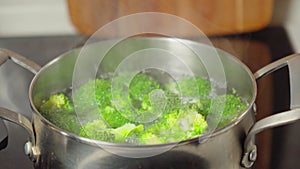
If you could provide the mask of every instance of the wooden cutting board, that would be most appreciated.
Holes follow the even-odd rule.
[[[267,26],[271,20],[273,7],[273,0],[149,0],[145,1],[141,0],[68,0],[69,11],[72,22],[79,32],[85,35],[90,35],[104,25],[122,16],[139,12],[160,12],[172,14],[186,19],[195,25],[208,35],[217,35],[232,34],[248,32],[259,30]],[[164,27],[164,25],[153,24],[153,26],[159,26]]]

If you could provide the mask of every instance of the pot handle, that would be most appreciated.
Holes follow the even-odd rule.
[[[16,53],[6,49],[0,48],[0,66],[4,63],[9,59],[13,61],[15,63],[21,66],[26,69],[35,74],[41,69],[41,66],[32,61],[31,61],[20,55]]]
[[[32,125],[30,121],[24,116],[19,113],[17,113],[2,107],[0,107],[0,118],[4,119],[5,120],[9,121],[21,126],[27,131],[30,136],[30,142],[31,140],[34,144],[35,139]]]
[[[38,148],[35,147],[35,137],[33,127],[31,122],[24,116],[19,113],[17,113],[2,107],[0,107],[0,118],[14,123],[22,127],[26,130],[30,137],[24,148],[26,153],[32,161],[35,161],[39,155],[40,154]]]
[[[0,151],[5,148],[7,147],[8,143],[8,134],[7,129],[3,121],[1,119],[0,121],[0,131],[1,129],[0,136]]]
[[[290,110],[285,112],[275,114],[258,121],[253,126],[249,132],[245,140],[244,145],[244,154],[241,163],[243,167],[250,168],[254,163],[256,159],[257,155],[257,149],[255,143],[255,135],[264,130],[275,127],[291,123],[295,121],[300,119],[300,65],[300,54],[295,54],[285,57],[266,66],[257,71],[254,75],[257,80],[263,77],[268,74],[273,72],[287,65],[288,65],[289,69],[290,83],[290,89],[291,101]]]
[[[22,127],[27,131],[30,137],[28,142],[25,145],[25,152],[31,159],[33,161],[36,159],[39,154],[38,150],[35,146],[35,137],[33,127],[31,121],[21,114],[7,109],[2,107],[0,107],[0,118],[7,120],[21,126]],[[0,66],[10,59],[11,60],[15,63],[35,74],[42,68],[39,65],[34,62],[29,60],[22,56],[16,53],[9,50],[0,48]]]

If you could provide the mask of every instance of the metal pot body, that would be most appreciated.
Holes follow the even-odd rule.
[[[212,133],[200,137],[174,144],[146,146],[132,146],[113,144],[107,144],[83,138],[67,132],[60,129],[45,119],[37,110],[41,100],[46,97],[51,93],[60,91],[71,86],[72,84],[73,73],[79,57],[79,50],[72,51],[65,54],[43,67],[35,77],[32,82],[30,89],[30,97],[33,110],[33,128],[35,135],[35,142],[33,146],[36,151],[34,155],[36,168],[87,168],[91,169],[95,168],[108,169],[126,168],[130,169],[139,168],[185,168],[189,165],[189,168],[222,169],[226,168],[235,169],[241,168],[241,160],[243,152],[243,144],[247,134],[255,122],[253,105],[256,95],[256,84],[253,75],[245,65],[229,54],[223,51],[214,49],[206,45],[188,41],[183,42],[194,48],[199,49],[207,58],[210,53],[219,54],[223,66],[227,83],[230,88],[234,88],[248,103],[248,108],[235,120],[221,129],[216,130]],[[102,68],[99,73],[111,72],[126,56],[134,51],[140,50],[146,48],[159,48],[180,53],[193,72],[201,72],[197,75],[203,76],[207,76],[207,72],[200,71],[205,69],[202,64],[194,59],[194,52],[192,52],[176,40],[165,38],[135,38],[122,45],[115,47],[114,51],[110,52],[108,57],[103,59]],[[148,157],[140,158],[134,158],[124,157],[126,154],[144,152],[142,151],[154,152],[163,149],[170,149],[168,151]],[[92,55],[103,51],[112,41],[101,42],[90,45],[87,50]],[[177,73],[181,71],[175,63],[170,63]],[[88,69],[93,66],[86,64],[80,69]],[[207,66],[216,66],[214,65],[204,65]],[[117,155],[113,152],[118,152]]]
[[[242,148],[245,137],[250,128],[254,124],[253,112],[251,110],[239,123],[228,130],[217,135],[211,137],[203,143],[199,143],[197,139],[184,144],[179,144],[170,150],[162,154],[146,158],[128,158],[115,155],[96,145],[91,145],[83,142],[54,130],[42,121],[39,116],[34,115],[34,123],[36,134],[36,145],[40,152],[36,162],[34,164],[36,168],[50,169],[54,168],[61,169],[72,169],[76,168],[81,169],[85,168],[94,169],[118,169],[120,168],[137,169],[141,168],[146,169],[155,169],[164,168],[181,169],[188,166],[192,169],[197,169],[201,168],[210,169],[228,168],[233,169],[238,169],[242,168],[240,164],[243,152]]]

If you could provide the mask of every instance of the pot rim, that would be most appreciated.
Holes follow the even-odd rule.
[[[218,128],[211,133],[206,133],[202,135],[196,137],[181,141],[177,142],[171,142],[162,144],[140,145],[124,144],[108,142],[86,138],[64,130],[58,127],[52,123],[43,116],[41,114],[38,110],[33,101],[33,96],[32,92],[36,82],[40,75],[43,71],[47,71],[48,67],[49,67],[60,60],[64,57],[71,53],[80,51],[82,47],[79,47],[68,51],[60,55],[43,66],[37,74],[35,75],[30,84],[29,90],[29,94],[30,104],[34,114],[37,115],[44,124],[56,132],[67,137],[79,142],[89,144],[95,146],[101,145],[113,147],[139,148],[163,147],[177,145],[181,145],[186,144],[197,141],[200,142],[203,140],[209,139],[210,137],[214,137],[228,131],[230,129],[239,124],[242,119],[246,116],[246,114],[252,112],[250,111],[253,107],[254,103],[257,96],[257,87],[255,78],[253,74],[247,66],[241,61],[237,58],[231,54],[219,48],[212,46],[200,43],[192,40],[186,39],[179,39],[182,41],[196,46],[203,45],[210,48],[213,47],[217,51],[223,52],[230,56],[232,56],[229,58],[241,65],[245,70],[248,74],[251,79],[252,84],[253,88],[251,101],[249,103],[246,110],[237,117],[237,118],[226,125],[220,128]],[[145,39],[150,40],[169,41],[175,38],[161,37],[133,37],[139,39]],[[95,43],[102,43],[109,42],[115,40],[104,40]]]

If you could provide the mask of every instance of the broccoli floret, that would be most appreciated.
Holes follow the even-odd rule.
[[[215,99],[212,101],[211,112],[214,113],[222,113],[221,116],[221,120],[218,125],[218,127],[221,127],[229,123],[234,120],[239,116],[241,112],[245,110],[247,106],[246,105],[241,99],[240,97],[231,94],[227,94],[225,95],[219,96]]]
[[[199,77],[185,77],[185,78],[178,80],[179,81],[169,83],[165,85],[166,90],[177,94],[181,96],[179,97],[186,98],[199,98],[206,97],[209,95],[211,88],[209,81],[203,79]],[[197,91],[199,92],[194,92]]]
[[[171,136],[168,139],[168,141],[179,141],[198,136],[204,133],[206,130],[208,126],[204,117],[199,113],[196,110],[183,108],[181,110],[180,108],[177,116],[178,118],[175,124],[170,128],[171,132]]]
[[[111,101],[112,96],[111,91],[111,81],[107,79],[95,79],[97,80],[92,80],[88,82],[79,88],[75,93],[74,99],[74,103],[76,107],[77,114],[78,114],[80,119],[86,120],[98,119],[101,117],[111,127],[116,128],[121,126],[129,122],[129,121],[118,112],[115,107],[112,106]]]
[[[166,142],[164,138],[160,137],[158,137],[158,136],[154,134],[149,132],[144,132],[146,133],[143,133],[139,136],[138,141],[139,139],[139,144],[161,144]]]
[[[182,106],[182,102],[179,95],[171,92],[169,91],[165,91],[165,94],[167,98],[167,103],[165,107],[164,113],[172,112],[172,110],[180,108]]]
[[[130,135],[136,134],[142,131],[143,131],[143,125],[139,124],[141,125],[135,126],[137,125],[130,123],[128,123],[118,128],[112,130],[112,132],[115,136],[115,142],[130,142],[130,141],[126,139],[128,139]]]
[[[77,114],[74,112],[74,108],[69,98],[63,94],[59,94],[51,95],[48,100],[43,100],[40,110],[47,119],[59,127],[84,137],[110,142],[136,144],[157,144],[180,141],[196,137],[206,132],[210,120],[219,121],[218,127],[222,127],[238,117],[242,111],[246,110],[246,104],[236,94],[233,89],[233,93],[215,97],[210,96],[210,82],[200,78],[187,77],[175,82],[169,83],[162,87],[160,84],[145,74],[137,74],[129,83],[127,78],[132,77],[125,73],[114,77],[117,85],[112,94],[112,85],[111,80],[105,79],[100,79],[92,80],[88,82],[75,91],[74,98]],[[142,121],[142,118],[148,118],[153,115],[157,120],[150,122]],[[165,106],[164,112],[160,114],[154,114],[160,111],[161,105]],[[211,119],[207,122],[208,113],[214,113]],[[84,124],[81,128],[76,115]],[[125,98],[124,92],[128,92],[128,98]],[[121,110],[116,109],[121,107]]]
[[[115,140],[115,136],[112,132],[112,129],[108,128],[108,127],[103,120],[99,119],[101,120],[95,120],[91,122],[86,123],[85,125],[80,128],[80,134],[81,136],[97,140],[105,141],[110,142],[114,142]]]
[[[188,102],[184,103],[182,106],[187,108],[190,109],[191,109],[199,113],[205,117],[206,118],[210,110],[211,104],[211,99],[207,98],[203,99],[195,100]]]
[[[206,130],[208,126],[204,117],[195,110],[191,109],[187,109],[189,110],[181,110],[180,113],[180,117],[179,122],[180,120],[180,125],[187,134],[187,138],[189,138],[203,134]]]
[[[173,110],[173,111],[166,114],[160,119],[156,122],[151,125],[146,129],[144,133],[150,133],[154,135],[159,138],[161,139],[158,140],[163,140],[166,142],[174,142],[179,141],[198,136],[199,135],[203,134],[208,126],[206,122],[204,117],[195,110],[190,108],[185,107],[181,107],[183,108]],[[142,139],[143,135],[142,135],[138,138]]]
[[[48,100],[43,100],[41,105],[39,109],[42,115],[48,120],[60,128],[73,133],[78,134],[79,132],[80,124],[75,113],[74,112],[74,108],[71,102],[67,96],[62,93],[61,93],[51,95],[50,96]]]
[[[130,120],[136,123],[143,122],[151,120],[151,116],[157,116],[163,111],[165,98],[163,94],[163,90],[160,88],[160,84],[145,74],[140,73],[134,76],[128,73],[124,73],[117,76],[113,79],[114,83],[113,94],[114,98],[113,99],[113,105],[118,108],[121,114]]]
[[[116,99],[125,97],[122,95],[124,91],[124,88],[128,87],[128,89],[129,97],[130,102],[128,103],[123,103],[128,105],[129,104],[133,105],[134,108],[139,110],[139,112],[142,112],[149,111],[150,108],[151,110],[151,106],[149,98],[152,91],[156,89],[160,89],[160,84],[154,80],[153,80],[148,76],[146,74],[140,73],[133,77],[133,79],[129,79],[129,74],[124,73],[126,74],[121,74],[116,77],[115,80],[118,85],[118,87],[119,91],[116,91],[117,95],[118,98],[114,98]],[[124,102],[124,98],[120,101]]]
[[[81,116],[89,116],[87,115],[94,117],[99,115],[99,112],[93,110],[98,109],[98,107],[103,108],[110,105],[111,95],[111,85],[110,80],[104,79],[94,79],[96,80],[91,80],[80,87],[75,91],[75,95],[73,97],[74,106],[76,107],[77,114]]]
[[[211,99],[209,95],[211,90],[210,82],[199,77],[186,77],[184,78],[179,80],[175,82],[167,83],[164,87],[166,91],[168,99],[167,110],[166,112],[171,112],[174,108],[187,107],[196,111],[206,117],[209,111],[211,103]],[[199,92],[194,92],[197,91]]]
[[[129,90],[130,97],[132,101],[137,107],[142,109],[143,110],[147,110],[147,107],[141,105],[145,104],[150,105],[149,99],[149,95],[152,91],[156,89],[160,89],[160,84],[154,80],[153,80],[148,76],[146,74],[140,73],[134,77],[130,83]]]
[[[74,108],[69,99],[69,98],[62,93],[60,93],[51,95],[50,96],[48,100],[44,100],[43,99],[42,104],[40,107],[40,111],[46,114],[48,113],[57,112],[62,112],[66,113],[73,112],[74,110]]]
[[[124,125],[125,124],[131,122],[128,119],[123,116],[120,112],[116,110],[116,108],[110,106],[106,106],[105,109],[100,110],[101,113],[100,114],[101,118],[105,120],[108,125],[113,128],[116,128]]]
[[[97,140],[105,141],[110,142],[122,143],[126,142],[130,142],[130,140],[128,140],[129,136],[138,134],[139,132],[143,131],[143,125],[140,125],[136,126],[135,124],[127,123],[122,126],[115,129],[111,128],[109,128],[104,121],[100,119],[101,120],[94,120],[93,122],[89,122],[82,126],[80,130],[80,134],[81,136]]]
[[[138,74],[131,80],[130,84],[131,85],[124,83],[131,79],[126,79],[129,77],[128,74],[122,74],[115,77],[115,81],[117,86],[113,88],[115,95],[112,101],[112,94],[111,81],[104,79],[97,79],[93,81],[90,81],[78,89],[75,93],[74,102],[80,118],[86,118],[86,116],[90,116],[89,120],[90,119],[95,119],[100,116],[104,120],[113,128],[119,127],[134,120],[136,122],[139,115],[135,113],[149,112],[153,111],[153,107],[150,103],[149,94],[152,90],[160,88],[160,85],[155,81],[151,79],[145,74]],[[128,85],[129,98],[124,98],[124,90],[127,84]],[[117,108],[114,103],[121,105]],[[132,104],[134,108],[134,112],[131,106]],[[91,96],[95,96],[94,98]]]

